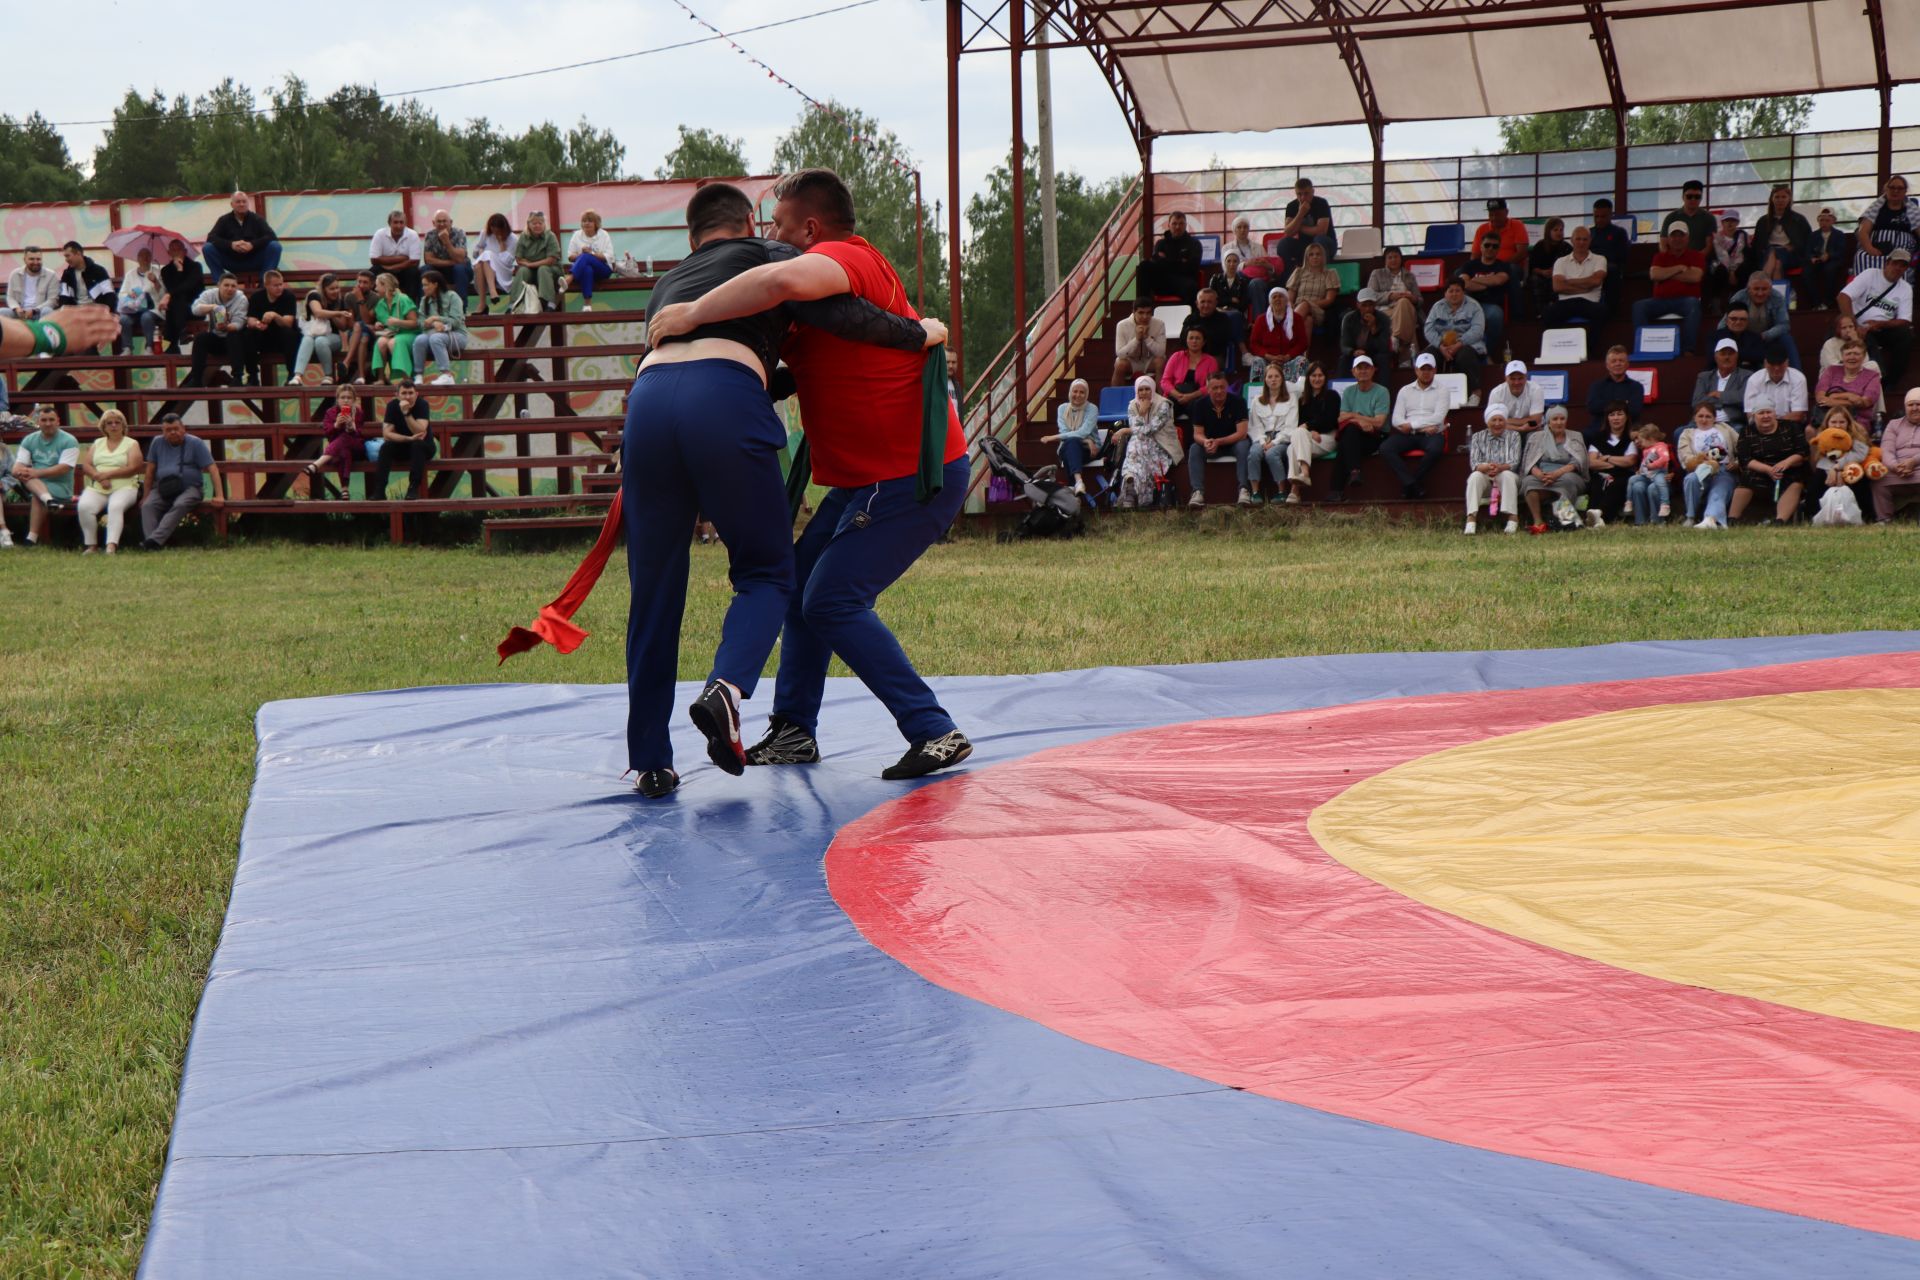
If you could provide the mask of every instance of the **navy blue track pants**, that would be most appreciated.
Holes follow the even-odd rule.
[[[836,653],[893,715],[902,734],[911,743],[938,737],[957,728],[873,607],[878,596],[904,573],[950,527],[964,500],[971,467],[964,457],[945,465],[942,491],[926,504],[916,502],[912,475],[861,487],[832,489],[818,507],[795,547],[799,587],[791,597],[782,639],[773,713],[816,734],[830,657]]]
[[[669,732],[689,571],[689,546],[697,513],[713,523],[728,552],[733,591],[709,679],[724,679],[750,697],[779,635],[795,582],[792,528],[779,456],[788,434],[757,376],[736,361],[717,359],[654,366],[642,371],[631,390],[623,440],[623,503],[631,594],[627,647],[629,692],[628,751],[630,768],[641,772],[673,766]]]

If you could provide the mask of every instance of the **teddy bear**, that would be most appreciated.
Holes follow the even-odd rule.
[[[1842,428],[1828,426],[1817,433],[1814,442],[1816,465],[1828,473],[1828,484],[1851,485],[1863,478],[1876,479],[1883,477],[1887,472],[1879,448]]]

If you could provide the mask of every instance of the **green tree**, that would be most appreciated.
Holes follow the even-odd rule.
[[[1628,142],[1633,145],[1655,145],[1686,141],[1771,136],[1800,132],[1812,113],[1811,97],[1797,96],[1664,104],[1633,108],[1627,116]],[[1586,110],[1499,118],[1503,152],[1524,153],[1611,147],[1615,141],[1613,115],[1609,110]]]
[[[188,194],[182,179],[182,165],[191,153],[195,138],[195,122],[190,118],[191,105],[183,95],[169,102],[157,88],[146,98],[130,87],[120,105],[114,109],[112,123],[94,152],[91,188],[94,193],[115,196]]]
[[[20,120],[0,114],[0,202],[17,202],[69,200],[79,197],[86,183],[68,152],[63,136],[37,111]]]
[[[985,190],[970,197],[966,208],[968,237],[962,251],[964,323],[964,367],[969,381],[978,377],[1015,331],[1016,319],[1013,305],[1011,163],[1002,163],[989,176]],[[1074,171],[1055,173],[1056,212],[1062,274],[1077,263],[1123,197],[1128,179],[1091,180]],[[1040,178],[1032,149],[1026,151],[1024,187],[1026,259],[1026,303],[1030,313],[1046,300],[1042,263]]]
[[[859,233],[891,259],[910,291],[915,288],[916,235],[913,155],[892,132],[858,111],[829,103],[830,111],[808,105],[795,127],[780,139],[773,154],[774,168],[784,173],[815,166],[833,169],[847,183],[856,204]],[[947,290],[943,246],[936,208],[922,208],[920,226],[924,239],[926,313],[935,316],[946,313]]]
[[[678,127],[678,142],[655,170],[654,177],[658,179],[693,179],[715,177],[746,176],[750,171],[744,152],[744,139],[730,137],[707,128],[690,128],[683,124]]]

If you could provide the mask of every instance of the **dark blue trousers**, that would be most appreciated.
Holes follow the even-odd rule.
[[[946,464],[942,492],[924,505],[915,500],[913,475],[857,488],[834,488],[823,500],[794,548],[799,587],[791,598],[782,639],[773,713],[816,734],[829,661],[836,652],[894,717],[902,735],[911,743],[941,736],[957,728],[873,607],[877,597],[950,527],[964,501],[971,466],[965,457]]]
[[[623,439],[622,490],[631,596],[627,648],[630,703],[627,734],[630,768],[640,772],[673,766],[669,732],[689,571],[689,546],[697,513],[713,523],[727,550],[733,592],[709,679],[724,679],[750,696],[777,640],[795,580],[792,527],[779,457],[788,435],[757,376],[731,359],[656,365],[641,372],[632,389]]]

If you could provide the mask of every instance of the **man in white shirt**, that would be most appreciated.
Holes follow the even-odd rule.
[[[1911,262],[1910,252],[1898,247],[1888,254],[1879,270],[1863,270],[1837,295],[1840,312],[1854,317],[1864,335],[1870,352],[1879,364],[1884,384],[1897,387],[1904,380],[1913,342],[1913,291],[1906,274]]]
[[[22,251],[23,265],[10,273],[6,287],[5,306],[0,308],[0,317],[31,321],[43,319],[56,308],[59,286],[57,273],[44,267],[42,249],[29,245]]]
[[[1489,418],[1494,408],[1501,410],[1504,430],[1522,433],[1532,431],[1540,426],[1545,410],[1544,393],[1538,385],[1531,382],[1527,366],[1516,358],[1505,366],[1503,383],[1494,390],[1489,398]]]
[[[1436,360],[1432,353],[1422,353],[1415,359],[1415,381],[1404,386],[1397,396],[1391,416],[1391,430],[1379,452],[1401,483],[1403,499],[1425,497],[1424,480],[1444,455],[1446,418],[1450,403],[1449,391],[1435,382]],[[1410,462],[1407,453],[1420,451],[1424,455]]]
[[[1120,321],[1115,335],[1115,361],[1111,385],[1130,385],[1133,379],[1140,376],[1158,377],[1165,357],[1167,340],[1164,322],[1155,317],[1151,306],[1145,302],[1137,303],[1131,316]]]
[[[1542,317],[1543,326],[1554,327],[1577,321],[1596,326],[1604,322],[1606,312],[1601,298],[1608,274],[1607,258],[1591,250],[1592,237],[1588,227],[1576,227],[1571,234],[1572,252],[1554,262],[1551,281],[1556,300],[1548,306]]]
[[[393,274],[399,282],[399,288],[417,303],[421,296],[421,282],[424,242],[420,234],[406,225],[405,215],[396,209],[388,215],[387,225],[375,233],[370,242],[369,253],[373,271]]]
[[[1743,395],[1743,405],[1746,416],[1751,419],[1757,409],[1764,407],[1773,409],[1781,425],[1798,431],[1806,425],[1809,404],[1808,387],[1804,374],[1790,366],[1788,352],[1783,344],[1775,343],[1767,348],[1763,369],[1748,379]]]

